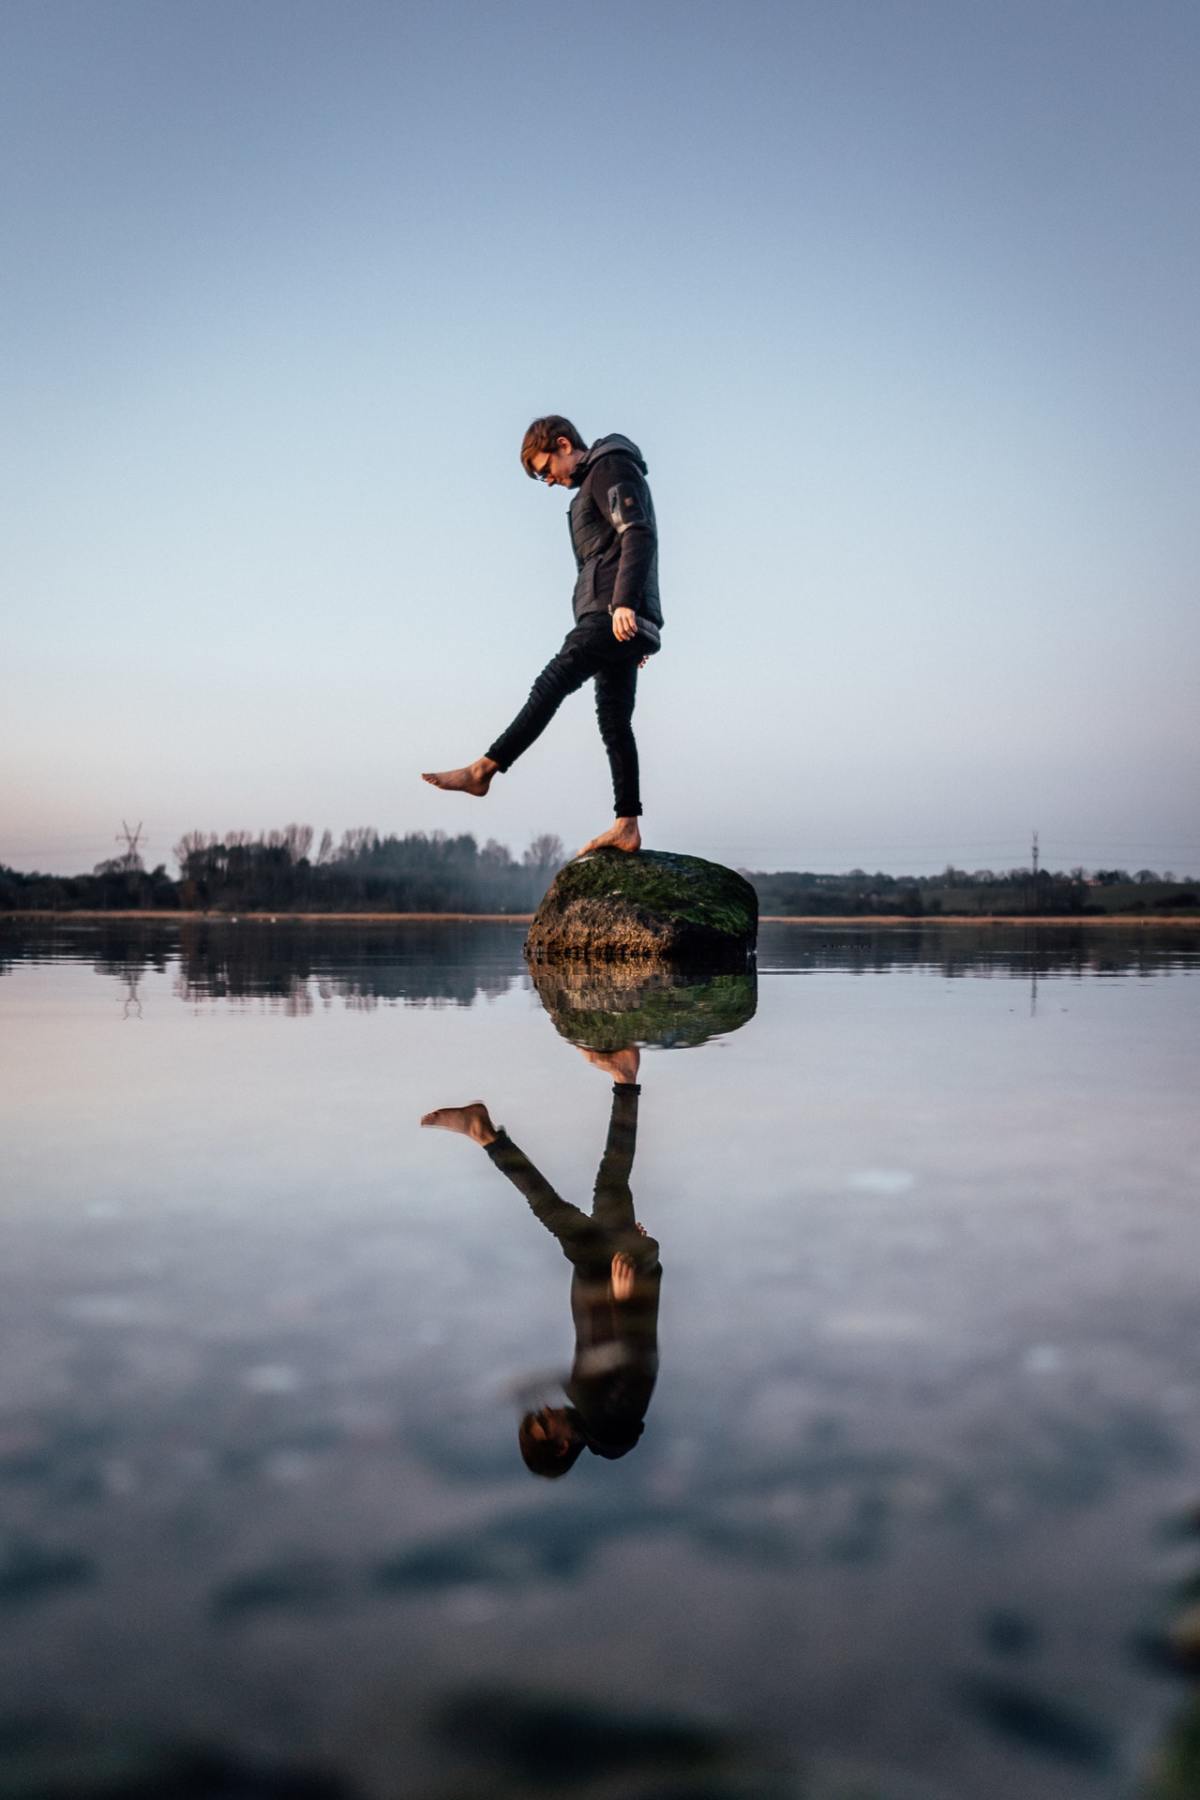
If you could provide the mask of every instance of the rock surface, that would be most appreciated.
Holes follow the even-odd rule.
[[[635,854],[603,849],[568,863],[558,874],[540,905],[525,942],[530,961],[587,960],[634,960],[745,968],[757,940],[758,896],[748,881],[724,866],[679,853],[643,850]]]

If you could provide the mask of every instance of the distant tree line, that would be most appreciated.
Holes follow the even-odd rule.
[[[526,913],[535,909],[565,855],[562,841],[550,833],[535,837],[519,859],[493,838],[480,847],[471,833],[450,837],[443,832],[382,835],[371,826],[346,830],[338,842],[327,829],[314,850],[315,832],[306,824],[265,832],[187,833],[173,849],[180,875],[174,880],[162,864],[148,871],[135,850],[101,863],[90,874],[67,877],[20,872],[0,865],[0,910],[174,910],[215,913],[354,912]],[[968,871],[949,865],[937,876],[905,876],[854,869],[842,874],[740,871],[755,884],[763,914],[800,915],[1074,915],[1171,912],[1197,907],[1196,884],[1169,871],[1107,869]]]
[[[949,864],[939,875],[908,876],[853,869],[843,875],[788,871],[765,874],[746,871],[758,891],[761,911],[767,914],[798,915],[897,914],[914,917],[969,914],[986,915],[1098,916],[1103,914],[1185,910],[1197,906],[1196,883],[1144,868],[1133,874],[1121,869],[1055,871],[1029,868],[964,870]]]
[[[518,862],[507,847],[491,838],[481,847],[470,833],[452,837],[442,832],[383,835],[370,826],[347,830],[337,844],[326,829],[314,854],[312,826],[291,824],[268,832],[187,833],[173,849],[180,877],[172,881],[162,864],[148,872],[138,856],[128,854],[97,865],[92,874],[71,877],[25,874],[0,866],[0,910],[174,910],[212,912],[433,912],[524,913],[535,909],[565,855],[561,839],[549,833],[534,838]]]
[[[314,856],[312,827],[293,825],[255,837],[243,832],[211,835],[188,833],[174,849],[181,875],[179,904],[183,909],[521,913],[535,908],[565,856],[561,839],[548,833],[534,838],[518,862],[506,846],[491,838],[481,848],[471,833],[451,837],[442,832],[383,835],[370,826],[348,829],[336,845],[329,830],[324,831]]]

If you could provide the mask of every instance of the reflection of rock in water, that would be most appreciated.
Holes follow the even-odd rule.
[[[717,1035],[733,1032],[752,1019],[756,1009],[756,975],[752,972],[685,978],[680,972],[662,968],[650,972],[634,963],[562,963],[555,965],[531,964],[531,973],[541,1000],[560,1033],[572,1043],[608,1053],[632,1044],[678,1047],[697,1046]]]

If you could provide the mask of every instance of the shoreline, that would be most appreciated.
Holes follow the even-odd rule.
[[[30,909],[0,912],[0,922],[93,922],[102,921],[226,925],[336,924],[469,923],[529,924],[534,913],[400,912],[325,912],[233,913],[156,909]],[[896,926],[914,927],[939,926],[1133,928],[1150,929],[1166,925],[1200,928],[1200,911],[1180,914],[1135,914],[1125,913],[1077,915],[947,914],[760,915],[760,924],[790,924],[835,927]]]
[[[0,912],[0,923],[11,920],[26,922],[42,919],[60,922],[76,919],[92,922],[100,920],[229,924],[275,925],[289,923],[368,923],[419,922],[530,923],[534,913],[378,912],[318,912],[236,913],[193,911],[178,909],[31,909]]]

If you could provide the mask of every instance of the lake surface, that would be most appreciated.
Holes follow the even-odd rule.
[[[1200,1592],[1200,932],[766,926],[755,978],[639,990],[600,975],[537,991],[523,966],[519,925],[347,927],[243,924],[0,927],[0,1792],[9,1800],[227,1800],[558,1795],[600,1800],[1065,1800],[1077,1796],[1195,1796],[1196,1690],[1170,1668],[1169,1635]],[[579,1460],[554,1480],[529,1473],[517,1437],[522,1417],[563,1413],[570,1382]],[[479,1101],[490,1145],[420,1120]]]

